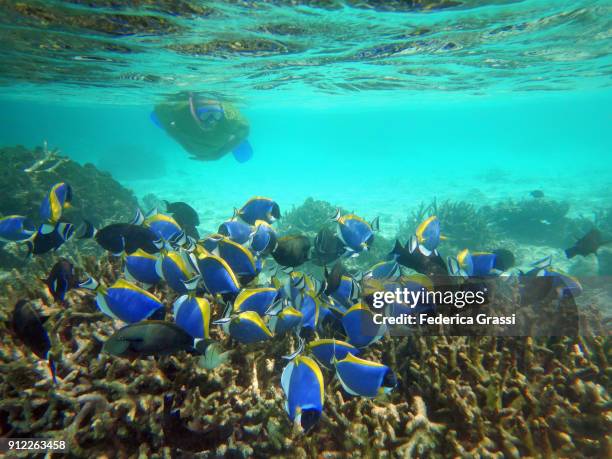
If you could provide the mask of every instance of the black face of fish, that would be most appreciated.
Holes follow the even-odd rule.
[[[333,267],[331,272],[327,272],[327,268],[325,271],[325,283],[326,281],[325,292],[327,294],[331,294],[337,290],[340,285],[342,276],[345,274],[346,270],[342,262],[337,262]]]
[[[64,242],[71,237],[74,229],[73,225],[68,223],[57,223],[54,228],[48,225],[41,225],[36,234],[33,240],[28,242],[28,245],[30,253],[36,255],[47,253],[53,250],[57,250]]]
[[[587,255],[596,253],[600,246],[610,243],[612,240],[604,240],[604,239],[600,231],[594,228],[576,242],[573,247],[568,248],[565,251],[567,258],[572,258],[577,255],[587,256]]]
[[[229,425],[212,426],[205,430],[197,431],[191,429],[186,426],[181,419],[180,412],[177,408],[173,410],[174,395],[168,394],[164,398],[162,425],[166,444],[185,451],[196,452],[207,450],[213,450],[227,441],[233,432],[233,427]]]
[[[43,325],[47,317],[41,316],[26,300],[20,300],[15,306],[12,316],[12,327],[18,337],[35,355],[42,359],[47,359],[48,353],[51,347],[51,345],[48,334]]]
[[[420,273],[430,277],[441,276],[448,276],[448,273],[445,262],[439,254],[433,253],[428,256],[422,254],[418,249],[411,253],[407,247],[402,247],[400,242],[396,240],[396,243],[394,248],[390,255],[396,259],[399,264],[412,269]]]
[[[126,253],[131,254],[140,248],[144,251],[150,254],[155,254],[160,252],[159,243],[159,239],[155,233],[150,229],[142,226],[134,225],[129,225],[128,231],[126,233],[126,245],[125,249]]]
[[[95,235],[96,242],[104,249],[112,253],[117,254],[122,252],[125,244],[124,239],[124,234],[129,225],[122,223],[114,223],[116,224],[111,224],[99,230]]]
[[[275,219],[277,219],[277,220],[281,218],[280,209],[279,205],[276,203],[274,203],[270,212],[271,216]]]
[[[496,255],[495,268],[501,271],[505,271],[511,268],[515,265],[515,258],[514,254],[510,251],[506,249],[497,249],[492,252]]]
[[[315,426],[318,421],[320,417],[320,412],[316,410],[308,409],[303,410],[301,418],[301,425],[304,431],[307,432]]]
[[[308,260],[311,246],[309,238],[303,235],[290,235],[278,239],[277,245],[275,249],[272,253],[273,257],[278,264],[289,267],[296,267],[302,264]]]
[[[388,370],[383,379],[382,386],[388,388],[395,388],[397,385],[397,378],[394,372],[390,370]]]
[[[339,258],[344,253],[346,249],[342,241],[338,237],[333,229],[329,227],[324,227],[319,230],[314,240],[313,261],[314,262],[319,265],[323,265],[331,263]]]
[[[139,357],[153,355],[167,355],[176,353],[180,351],[194,352],[193,345],[193,338],[181,328],[173,323],[162,321],[150,320],[129,325],[115,332],[103,345],[103,351],[110,354],[123,357]]]
[[[528,305],[540,302],[552,294],[554,285],[554,278],[550,276],[524,275],[519,278],[521,296],[521,305]]]
[[[157,238],[156,234],[148,228],[136,225],[124,223],[115,223],[107,226],[101,229],[96,233],[95,238],[99,245],[109,252],[116,254],[120,253],[124,251],[129,254],[133,253],[140,248],[151,255],[159,252],[159,248],[156,244]]]
[[[168,201],[164,201],[166,205],[167,212],[172,214],[172,216],[180,226],[184,228],[185,226],[192,227],[198,226],[200,223],[198,213],[191,206],[184,202],[179,202],[169,203]]]
[[[545,196],[543,191],[541,190],[534,190],[530,192],[530,194],[531,196],[537,199],[543,198]]]
[[[66,259],[62,258],[53,266],[45,282],[51,294],[56,301],[63,301],[67,292],[71,289],[75,287],[77,282],[75,278],[74,269],[73,265]]]

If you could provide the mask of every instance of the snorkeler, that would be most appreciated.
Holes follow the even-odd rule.
[[[156,105],[151,115],[152,121],[159,127],[163,129],[187,151],[191,154],[192,159],[204,161],[217,160],[231,151],[238,162],[246,162],[253,156],[253,150],[247,139],[249,132],[249,123],[235,107],[228,103],[201,96],[193,93],[182,93]]]

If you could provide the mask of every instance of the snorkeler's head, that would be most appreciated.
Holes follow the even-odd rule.
[[[224,111],[222,106],[218,101],[210,99],[200,99],[192,95],[190,98],[190,107],[192,115],[198,124],[204,129],[208,130],[213,128],[224,118]]]

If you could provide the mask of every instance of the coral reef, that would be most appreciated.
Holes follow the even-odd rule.
[[[254,457],[343,458],[349,453],[355,457],[490,457],[611,457],[612,403],[609,394],[612,374],[609,365],[612,354],[607,323],[593,304],[577,309],[585,336],[539,337],[389,336],[365,350],[363,357],[388,364],[395,372],[400,385],[391,393],[372,400],[347,395],[330,371],[325,370],[325,407],[319,424],[307,434],[297,432],[284,411],[284,395],[280,387],[280,374],[287,361],[281,357],[296,349],[295,337],[289,336],[258,345],[238,345],[214,326],[211,335],[230,353],[228,362],[213,370],[200,369],[197,357],[183,353],[174,356],[128,360],[101,353],[102,343],[122,325],[97,311],[92,293],[70,290],[64,304],[56,304],[40,279],[54,263],[53,257],[37,257],[20,269],[13,269],[0,280],[0,436],[60,438],[68,442],[71,457],[151,457]],[[170,446],[163,429],[163,398],[168,393],[175,394],[175,407],[181,409],[181,417],[194,431],[228,423],[235,429],[229,441],[215,450],[191,453]],[[11,331],[10,318],[14,303],[26,297],[46,316],[59,383],[53,384],[46,364],[27,350]],[[281,232],[297,231],[313,236],[321,225],[328,224],[333,205],[311,199],[281,219]],[[67,244],[80,278],[85,271],[109,286],[116,278],[122,261],[111,256],[92,256]],[[357,269],[381,259],[392,242],[376,236],[373,250],[347,262]],[[454,222],[452,215],[481,212],[465,203],[459,205],[443,204],[435,209]],[[167,286],[155,286],[152,292],[168,306],[177,298]],[[223,305],[214,303],[213,319],[221,317]],[[450,225],[459,238],[463,233],[460,225]],[[415,221],[430,211],[424,208]],[[107,209],[109,216],[121,211]]]
[[[518,241],[547,245],[555,247],[563,247],[572,243],[572,236],[584,232],[592,223],[582,219],[572,219],[567,216],[570,207],[569,203],[544,198],[538,199],[531,198],[517,201],[510,200],[501,202],[494,206],[486,206],[481,209],[485,219],[490,222],[494,229],[504,235],[509,236]]]
[[[229,443],[197,457],[317,457],[346,457],[347,450],[356,457],[609,457],[612,450],[610,438],[612,405],[609,397],[611,344],[608,337],[552,337],[547,339],[483,337],[390,337],[367,350],[371,358],[389,363],[397,373],[400,386],[390,394],[373,400],[347,396],[330,373],[326,373],[326,395],[324,416],[316,429],[306,435],[295,432],[283,409],[284,399],[279,383],[280,371],[285,364],[280,356],[295,345],[290,337],[270,344],[234,347],[214,329],[214,339],[221,339],[224,346],[235,348],[228,363],[210,372],[199,368],[195,357],[183,354],[167,358],[130,360],[100,354],[101,344],[119,325],[95,310],[91,295],[77,291],[69,292],[66,306],[55,306],[50,296],[30,277],[13,270],[12,282],[0,290],[0,331],[2,351],[0,355],[0,435],[49,437],[68,440],[72,457],[173,457],[176,453],[165,442],[161,426],[163,394],[175,392],[182,417],[195,429],[228,422],[235,427]],[[39,298],[36,305],[45,313],[54,313],[49,322],[60,382],[54,387],[44,362],[37,361],[11,334],[7,323],[12,305],[21,297]],[[79,260],[83,268],[110,284],[118,261],[88,257]],[[154,291],[168,304],[174,297],[165,287]]]
[[[64,211],[63,218],[79,226],[85,218],[98,226],[111,222],[128,221],[132,218],[138,203],[131,191],[123,187],[107,173],[100,171],[90,164],[81,165],[64,156],[59,155],[57,151],[49,151],[46,146],[30,150],[20,146],[0,148],[0,160],[4,166],[0,170],[0,189],[11,191],[3,195],[0,205],[0,216],[18,214],[28,216],[35,225],[41,223],[39,215],[40,203],[53,185],[61,181],[67,181],[73,189],[74,197],[70,207]],[[24,267],[26,250],[21,246],[7,244],[0,248],[0,268],[11,268]],[[100,253],[97,244],[85,240],[78,249],[70,242],[59,249],[63,255],[70,256],[86,253]],[[49,260],[54,254],[48,254],[42,257]]]
[[[435,215],[440,220],[443,235],[448,239],[445,245],[451,248],[451,252],[460,250],[467,247],[480,250],[486,249],[496,238],[489,224],[490,220],[484,216],[483,210],[468,202],[447,200],[440,202],[435,198],[428,204],[422,202],[400,226],[398,230],[398,237],[403,241],[413,234],[420,223],[430,216]]]
[[[72,186],[75,197],[71,208],[65,211],[66,220],[77,223],[86,218],[96,224],[108,221],[123,221],[131,219],[138,202],[131,192],[123,187],[108,174],[100,171],[90,164],[81,165],[65,157],[58,156],[54,152],[54,164],[49,163],[49,167],[31,167],[39,162],[44,162],[50,153],[45,147],[29,150],[21,146],[0,148],[0,160],[4,166],[0,169],[0,189],[13,190],[0,200],[0,215],[20,214],[28,216],[34,221],[38,221],[40,204],[44,196],[55,183],[65,181]]]
[[[318,200],[308,197],[303,204],[297,207],[294,206],[291,210],[285,213],[279,221],[278,229],[279,233],[288,234],[295,232],[304,234],[313,239],[322,227],[329,226],[333,227],[336,225],[332,222],[332,218],[338,208],[342,215],[350,213],[342,208],[336,207],[326,201]],[[392,250],[394,241],[389,240],[377,233],[375,236],[374,242],[370,250],[353,259],[349,259],[346,263],[348,268],[358,270],[367,269],[375,263],[386,258],[387,254]],[[320,268],[307,265],[305,269],[299,269],[309,273],[320,274]]]
[[[290,211],[286,211],[279,222],[279,232],[287,233],[296,232],[305,233],[310,236],[314,236],[321,227],[330,224],[337,208],[325,201],[319,200],[309,197],[303,204],[298,207],[293,207]],[[345,209],[339,208],[342,214],[348,213]]]

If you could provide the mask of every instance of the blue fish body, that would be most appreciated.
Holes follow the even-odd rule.
[[[261,316],[254,311],[247,311],[239,314],[229,322],[228,331],[231,337],[241,343],[248,344],[266,341],[273,337],[272,333],[265,324],[262,319]]]
[[[229,266],[222,258],[210,254],[197,259],[197,265],[202,278],[202,281],[206,289],[211,295],[224,294],[235,294],[239,292],[240,288],[240,284],[238,279]]]
[[[166,241],[168,241],[177,236],[182,230],[179,224],[171,216],[160,213],[158,213],[144,219],[144,225],[149,228],[160,238]]]
[[[366,347],[378,340],[382,337],[386,329],[385,325],[379,325],[374,323],[374,317],[372,311],[366,306],[361,303],[358,303],[347,310],[342,319],[342,324],[345,330],[349,343],[356,347],[361,348]]]
[[[302,297],[297,309],[303,314],[302,328],[306,328],[308,329],[315,330],[318,322],[319,316],[319,308],[317,302],[311,294],[307,294]]]
[[[211,304],[206,298],[192,297],[188,295],[183,295],[176,300],[173,307],[175,323],[188,333],[194,338],[205,339],[209,339],[209,332],[211,312]]]
[[[328,368],[333,368],[333,359],[339,361],[345,358],[347,354],[358,355],[361,351],[348,342],[332,339],[319,339],[309,343],[308,347],[312,353],[321,364]]]
[[[125,271],[126,277],[130,278],[138,282],[148,285],[154,285],[161,281],[161,278],[158,273],[156,268],[158,257],[148,253],[139,248],[137,251],[125,258]]]
[[[59,221],[62,215],[63,210],[68,207],[72,199],[72,191],[71,186],[64,182],[61,182],[54,185],[41,203],[40,210],[40,215],[42,219],[51,223],[55,223]]]
[[[371,267],[363,276],[366,279],[370,278],[375,279],[383,280],[388,279],[394,280],[398,278],[401,274],[400,267],[396,260],[386,261],[380,262]]]
[[[345,245],[354,253],[359,253],[369,248],[373,242],[374,236],[372,228],[368,222],[357,216],[352,214],[350,214],[338,218],[339,236]]]
[[[237,211],[237,215],[248,224],[253,225],[257,220],[261,220],[270,223],[280,218],[280,209],[277,203],[271,199],[257,196],[250,199],[242,208]]]
[[[108,316],[121,320],[129,324],[138,322],[147,319],[158,310],[165,308],[162,302],[150,293],[123,279],[119,279],[110,287],[106,289],[101,289],[96,296],[96,302],[99,309]]]
[[[255,231],[251,237],[250,247],[253,252],[261,256],[269,254],[275,248],[277,241],[277,235],[271,225],[264,221],[259,220],[255,222]]]
[[[300,425],[304,431],[310,430],[318,421],[321,415],[324,401],[324,386],[323,377],[320,369],[314,360],[305,356],[297,356],[284,368],[281,378],[281,385],[286,397],[286,402],[285,407],[291,421]]]
[[[221,258],[225,260],[235,274],[245,283],[249,282],[258,275],[261,269],[261,265],[255,258],[249,249],[227,238],[225,238],[218,242],[218,253]]]
[[[353,300],[354,286],[353,279],[349,276],[343,275],[341,278],[340,283],[338,287],[335,291],[331,293],[331,297],[337,301],[341,304],[348,307],[352,304]]]
[[[569,297],[574,297],[578,296],[583,292],[583,288],[578,279],[564,272],[551,267],[543,269],[538,275],[543,276],[550,276],[554,278],[553,285],[560,298]]]
[[[483,276],[488,276],[492,274],[496,264],[496,254],[492,253],[474,253],[471,255],[472,261],[472,276],[480,277]]]
[[[417,241],[420,247],[424,247],[426,250],[426,255],[433,251],[438,247],[441,238],[440,229],[440,221],[435,215],[425,220],[417,227],[416,232]]]
[[[170,288],[180,295],[187,293],[187,289],[183,283],[191,278],[192,278],[195,274],[190,265],[185,259],[182,253],[175,251],[169,251],[165,253],[162,253],[157,262],[156,267],[157,274],[165,280]]]
[[[211,234],[206,237],[200,242],[202,246],[207,251],[213,253],[218,254],[218,250],[217,250],[220,239],[221,240],[226,236],[216,233],[218,234]]]
[[[11,242],[17,242],[29,239],[37,230],[34,228],[29,228],[27,217],[16,215],[0,217],[0,241]]]
[[[218,233],[222,235],[226,236],[235,242],[239,244],[243,244],[247,243],[252,233],[252,227],[248,224],[242,221],[235,219],[231,219],[221,224],[218,229]]]
[[[277,316],[273,316],[270,320],[270,327],[275,335],[281,335],[298,328],[301,324],[304,317],[302,313],[293,307],[289,306],[284,308]]]
[[[359,358],[348,352],[345,358],[336,363],[336,374],[344,389],[351,395],[373,398],[379,395],[389,392],[396,384],[395,377],[389,368],[385,365]]]
[[[253,289],[242,289],[234,301],[234,311],[238,312],[251,311],[255,311],[262,317],[268,309],[269,309],[278,297],[278,290],[274,288],[257,288]]]

